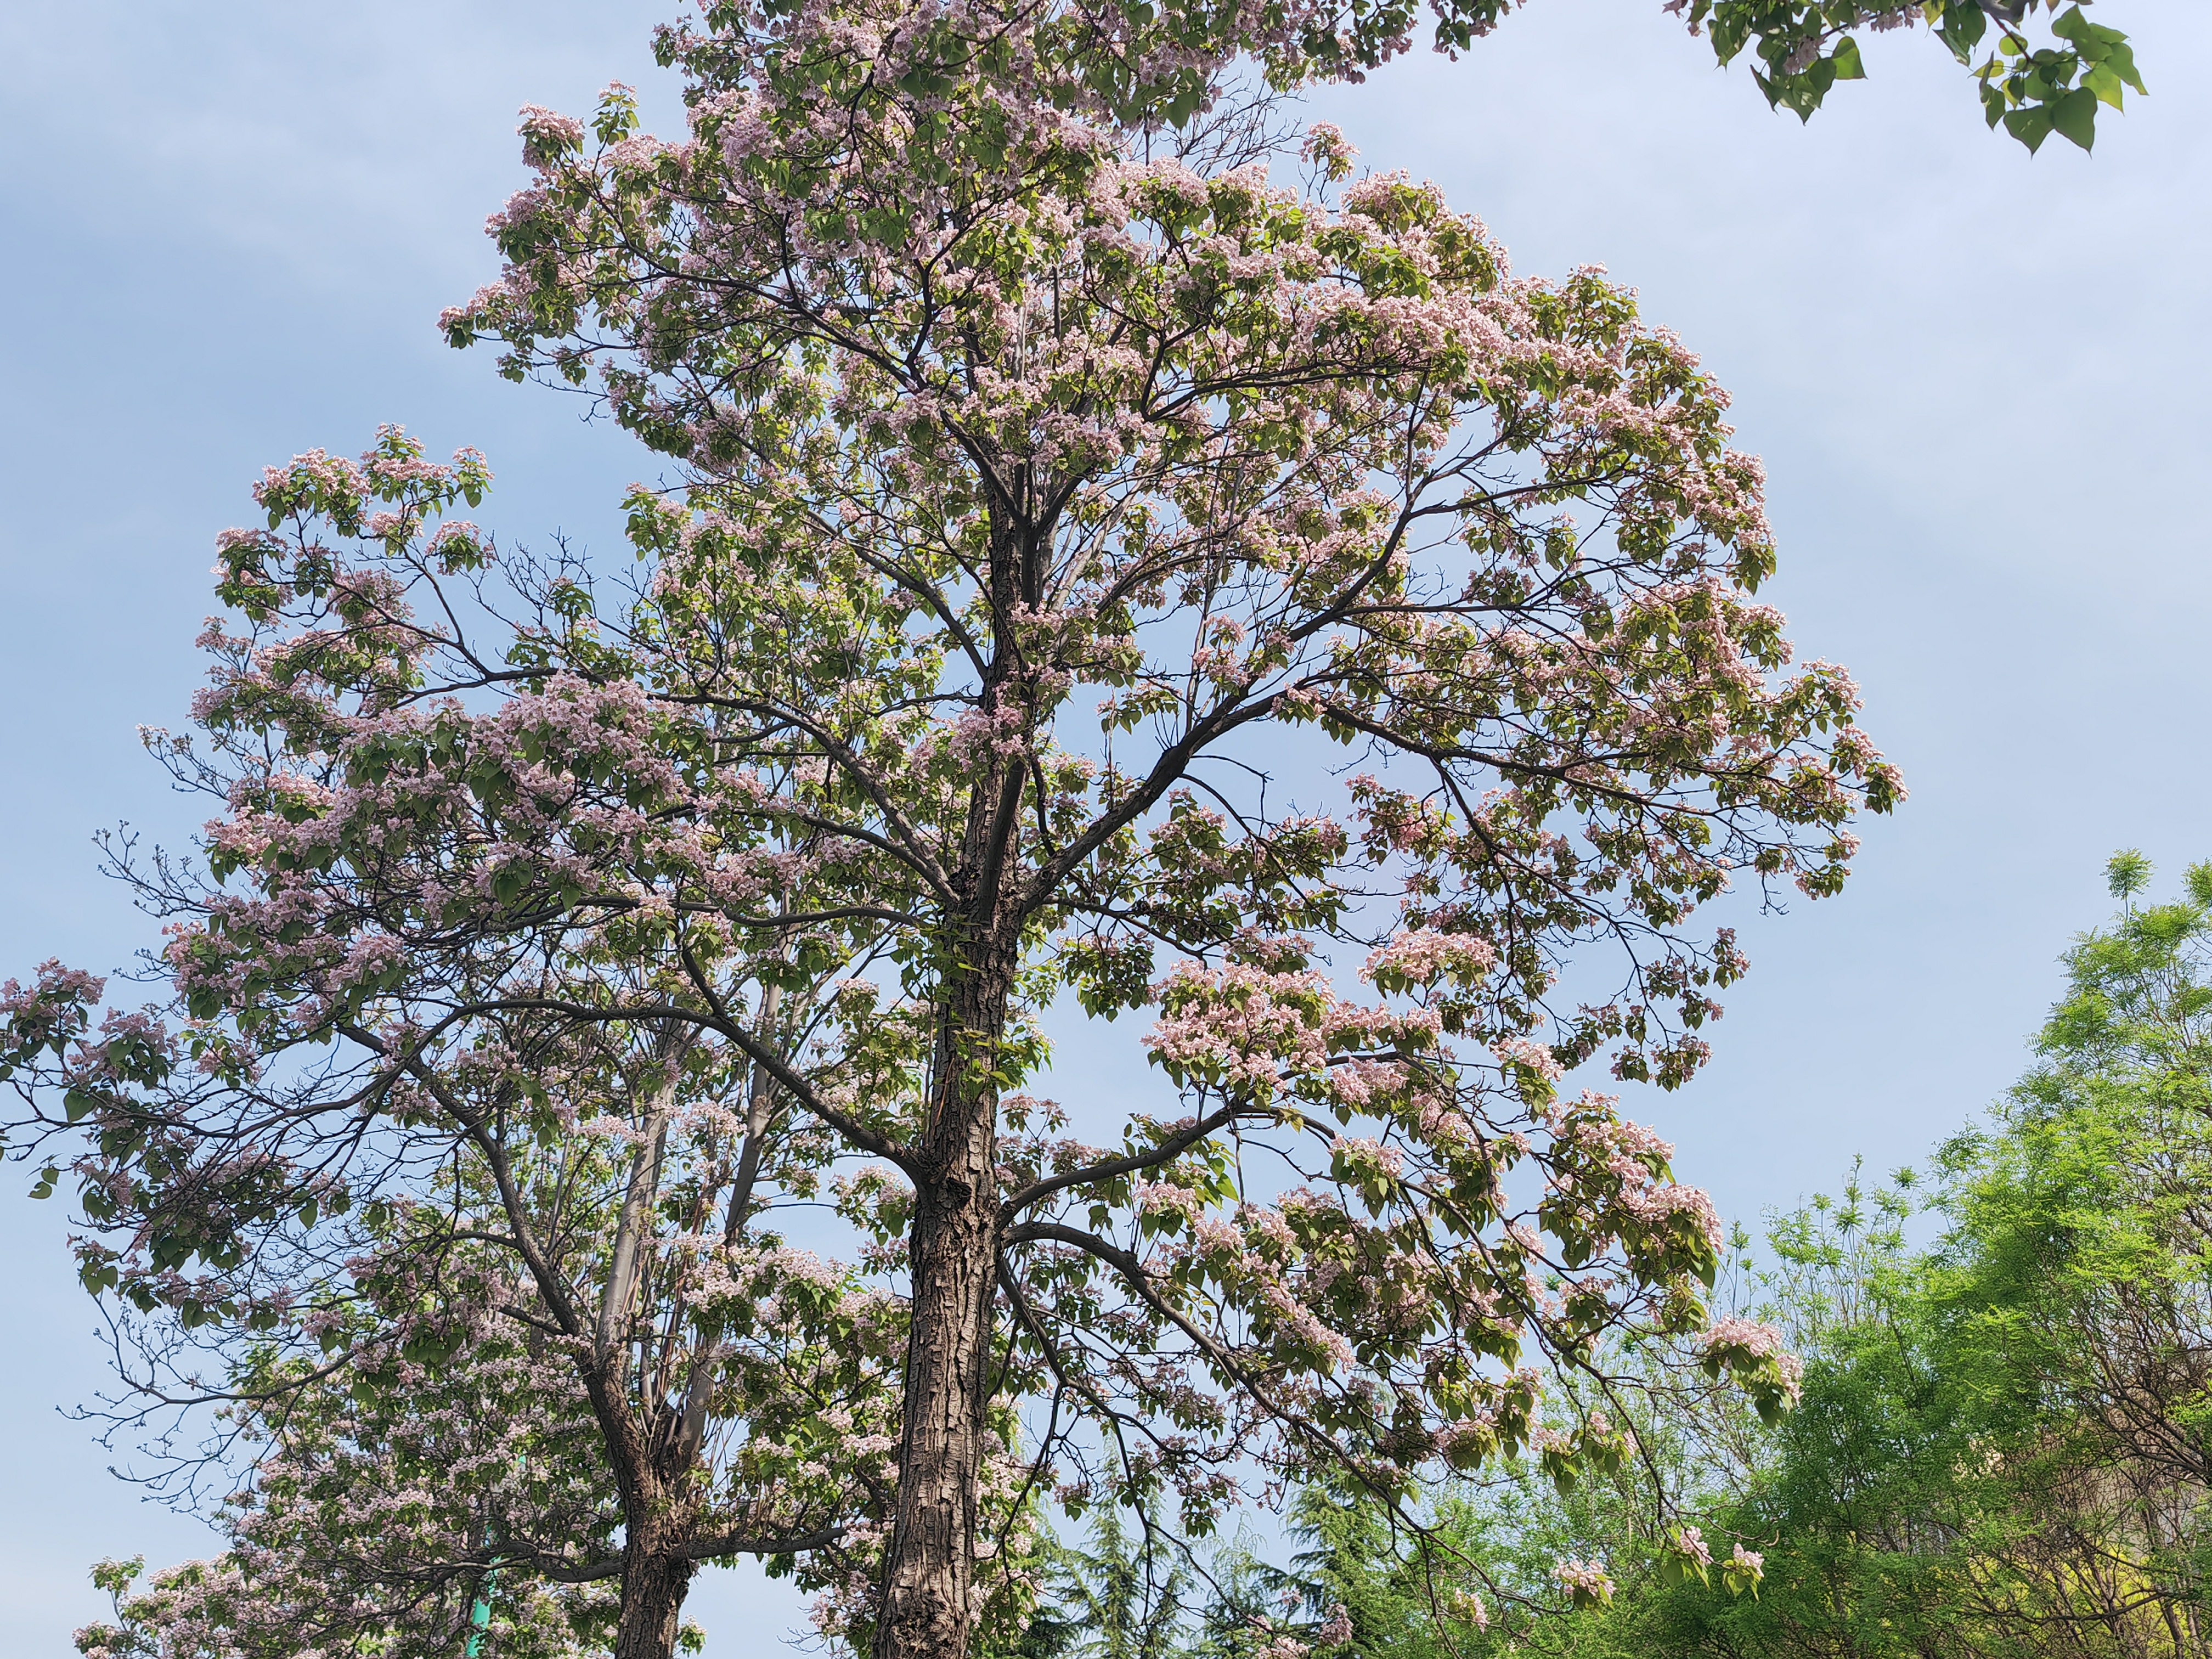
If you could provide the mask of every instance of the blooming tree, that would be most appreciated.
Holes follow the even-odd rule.
[[[1246,1485],[1333,1469],[1389,1502],[1437,1472],[1525,1454],[1563,1478],[1634,1454],[1602,1402],[1610,1340],[1656,1326],[1778,1408],[1796,1378],[1765,1333],[1705,1322],[1718,1224],[1657,1137],[1562,1079],[1585,1061],[1672,1087],[1692,1074],[1741,955],[1696,914],[1734,880],[1824,896],[1844,878],[1854,813],[1899,798],[1840,669],[1801,667],[1756,588],[1774,565],[1756,462],[1728,448],[1724,394],[1601,272],[1520,279],[1481,226],[1404,176],[1360,177],[1332,129],[1272,151],[1260,125],[1196,113],[1180,139],[1115,119],[1084,14],[856,4],[757,15],[725,7],[660,39],[691,84],[684,139],[645,138],[620,88],[590,122],[526,115],[532,184],[495,220],[505,277],[446,320],[454,340],[501,339],[507,371],[588,385],[686,476],[629,499],[637,584],[505,551],[465,518],[489,477],[472,452],[439,465],[394,429],[356,464],[315,452],[264,477],[264,526],[225,534],[199,736],[151,738],[183,780],[220,798],[198,866],[117,860],[169,925],[162,1006],[101,1012],[100,984],[54,964],[0,1002],[44,1187],[76,1176],[85,1282],[114,1299],[158,1395],[228,1397],[252,1464],[225,1559],[155,1583],[169,1652],[308,1650],[369,1634],[397,1652],[447,1650],[483,1606],[515,1651],[612,1637],[621,1656],[668,1654],[698,1562],[758,1553],[820,1589],[824,1631],[886,1659],[963,1655],[988,1607],[1014,1598],[1036,1505],[1164,1501],[1200,1530]],[[1142,1018],[1160,1098],[1134,1110],[1120,1088],[1036,1098],[1050,1005]],[[1146,87],[1207,59],[1154,28],[1121,61]]]
[[[677,1639],[683,1588],[701,1559],[811,1547],[829,1553],[883,1472],[885,1376],[897,1345],[897,1309],[811,1255],[781,1245],[744,1193],[745,1164],[781,1173],[772,1133],[747,1137],[679,1086],[637,1099],[606,1075],[567,1071],[542,1045],[507,1058],[508,1092],[480,1102],[495,1125],[473,1145],[458,1119],[387,1102],[374,1152],[340,1170],[343,1133],[289,1098],[256,1093],[250,1109],[287,1117],[248,1127],[235,1113],[247,1103],[169,1098],[130,1120],[198,1163],[156,1201],[139,1188],[137,1252],[79,1248],[88,1285],[118,1286],[131,1314],[155,1316],[167,1343],[144,1345],[147,1391],[173,1401],[196,1393],[175,1331],[210,1332],[226,1372],[218,1419],[252,1474],[221,1506],[222,1558],[164,1571],[120,1601],[125,1625],[79,1632],[85,1652],[238,1656],[353,1650],[365,1636],[390,1655],[451,1655],[463,1629],[501,1655],[603,1652],[613,1636],[630,1650],[665,1652]],[[149,1237],[190,1225],[234,1230],[234,1243],[191,1280],[138,1270],[174,1245]],[[302,1208],[279,1231],[237,1198],[189,1190],[226,1164],[226,1174],[254,1166]],[[596,1121],[577,1123],[566,1102],[601,1102]]]
[[[619,1601],[589,1564],[620,1559],[602,1455],[576,1368],[517,1305],[512,1275],[452,1269],[432,1255],[392,1253],[353,1278],[354,1301],[327,1300],[315,1334],[345,1365],[319,1378],[306,1363],[265,1349],[237,1367],[223,1425],[246,1441],[254,1466],[251,1483],[226,1498],[217,1518],[228,1547],[219,1558],[161,1570],[141,1584],[142,1562],[100,1564],[94,1578],[116,1595],[118,1620],[78,1632],[77,1648],[94,1659],[285,1656],[353,1650],[372,1632],[386,1654],[453,1656],[465,1630],[498,1655],[562,1656],[604,1650]]]

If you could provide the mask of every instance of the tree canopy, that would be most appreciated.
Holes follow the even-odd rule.
[[[1328,79],[1355,81],[1410,50],[1424,33],[1431,49],[1455,57],[1494,32],[1520,0],[999,0],[984,6],[903,7],[902,52],[965,64],[971,44],[1007,45],[1054,85],[1058,101],[1129,127],[1183,124],[1211,104],[1223,65],[1248,58],[1279,88]],[[1986,120],[2034,151],[2054,132],[2087,149],[2100,106],[2120,110],[2127,90],[2145,91],[2125,34],[2091,21],[2072,0],[1663,0],[1663,9],[1705,37],[1721,65],[1747,58],[1755,83],[1771,106],[1808,119],[1838,83],[1865,77],[1860,34],[1924,28],[1970,73]],[[718,34],[842,27],[838,0],[780,0],[759,6],[701,0],[707,25]]]
[[[1041,1490],[1069,1505],[1165,1489],[1199,1528],[1253,1469],[1344,1465],[1377,1493],[1530,1443],[1559,1462],[1622,1455],[1589,1389],[1559,1390],[1623,1324],[1700,1331],[1717,1224],[1658,1140],[1595,1095],[1557,1098],[1562,1068],[1607,1052],[1619,1075],[1680,1082],[1740,955],[1692,918],[1736,872],[1823,895],[1843,879],[1853,811],[1897,796],[1838,669],[1791,669],[1778,616],[1750,597],[1774,562],[1754,462],[1728,449],[1718,388],[1599,276],[1517,280],[1481,227],[1403,178],[1356,179],[1339,135],[1310,134],[1304,191],[1256,166],[1253,127],[1214,124],[1167,155],[1066,113],[1018,43],[953,77],[902,60],[905,12],[828,27],[670,37],[694,80],[690,137],[646,140],[618,92],[585,125],[538,113],[526,125],[538,183],[502,216],[508,276],[448,325],[571,376],[596,362],[615,408],[693,472],[684,489],[631,497],[641,582],[618,600],[586,569],[507,559],[456,512],[486,486],[477,457],[437,465],[395,430],[356,465],[313,453],[263,480],[264,527],[227,534],[202,738],[161,743],[182,778],[221,797],[204,867],[125,864],[170,927],[170,1007],[88,1024],[97,987],[58,969],[9,998],[19,1079],[82,1127],[87,1281],[286,1384],[326,1368],[444,1363],[506,1319],[570,1366],[608,1462],[622,1550],[512,1514],[442,1532],[427,1632],[475,1577],[623,1578],[622,1653],[665,1651],[695,1562],[744,1550],[796,1562],[878,1654],[958,1653]],[[1063,991],[1094,1017],[1145,1011],[1164,1110],[1031,1099],[1041,1011]],[[775,1212],[829,1204],[860,1233],[848,1266],[794,1261]],[[1716,1327],[1706,1353],[1777,1402],[1791,1384],[1769,1333]],[[1569,951],[1617,951],[1619,999],[1555,1006]],[[363,1261],[392,1263],[404,1295],[365,1294]]]

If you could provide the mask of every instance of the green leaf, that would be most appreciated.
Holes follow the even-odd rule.
[[[1832,54],[1834,78],[1838,80],[1865,79],[1865,72],[1858,46],[1854,40],[1847,36],[1838,42]]]
[[[2111,45],[2100,66],[2114,74],[2130,88],[2143,96],[2148,94],[2136,65],[2131,47],[2123,41]]]
[[[1960,64],[1967,63],[1973,49],[1982,39],[1987,27],[1987,17],[1979,6],[1970,0],[1954,0],[1944,9],[1937,33]]]
[[[2051,124],[2057,131],[2087,152],[2094,145],[2095,117],[2098,100],[2096,94],[2085,85],[2076,88],[2058,100],[2051,106]]]
[[[2080,46],[2095,44],[2096,31],[2076,4],[2070,7],[2051,24],[2051,29],[2054,35]]]
[[[2002,118],[2007,131],[2033,153],[2038,150],[2052,129],[2052,118],[2048,106],[2037,106],[2009,112]]]

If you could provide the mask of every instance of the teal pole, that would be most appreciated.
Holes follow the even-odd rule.
[[[465,1647],[465,1659],[480,1659],[484,1632],[488,1627],[491,1614],[490,1596],[495,1589],[496,1567],[487,1572],[473,1606],[471,1620],[471,1629]]]
[[[484,1630],[491,1622],[491,1588],[499,1577],[497,1567],[484,1576],[484,1587],[476,1597],[476,1607],[469,1614],[469,1646],[461,1649],[465,1659],[477,1659],[484,1651]]]
[[[484,1637],[491,1617],[491,1598],[495,1592],[498,1559],[495,1556],[482,1581],[470,1615],[471,1632],[465,1644],[464,1659],[481,1659]],[[488,1546],[496,1542],[496,1525],[488,1528],[486,1540]]]

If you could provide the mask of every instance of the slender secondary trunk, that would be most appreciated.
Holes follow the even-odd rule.
[[[625,1539],[615,1659],[673,1659],[684,1603],[698,1565],[679,1553],[685,1534],[675,1497],[685,1470],[674,1461],[689,1462],[681,1424],[665,1437],[655,1423],[642,1420],[629,1394],[631,1342],[640,1289],[651,1271],[653,1240],[652,1214],[659,1199],[669,1120],[675,1097],[674,1065],[682,1047],[672,1031],[655,1049],[661,1068],[641,1120],[647,1138],[635,1149],[584,1380],[611,1461],[622,1503]],[[649,1414],[665,1415],[665,1401],[645,1407]],[[641,1378],[650,1401],[652,1376]]]
[[[661,1541],[648,1534],[646,1539],[634,1541],[626,1552],[622,1584],[622,1603],[614,1659],[672,1659],[681,1624],[681,1611],[697,1564],[651,1547]]]

